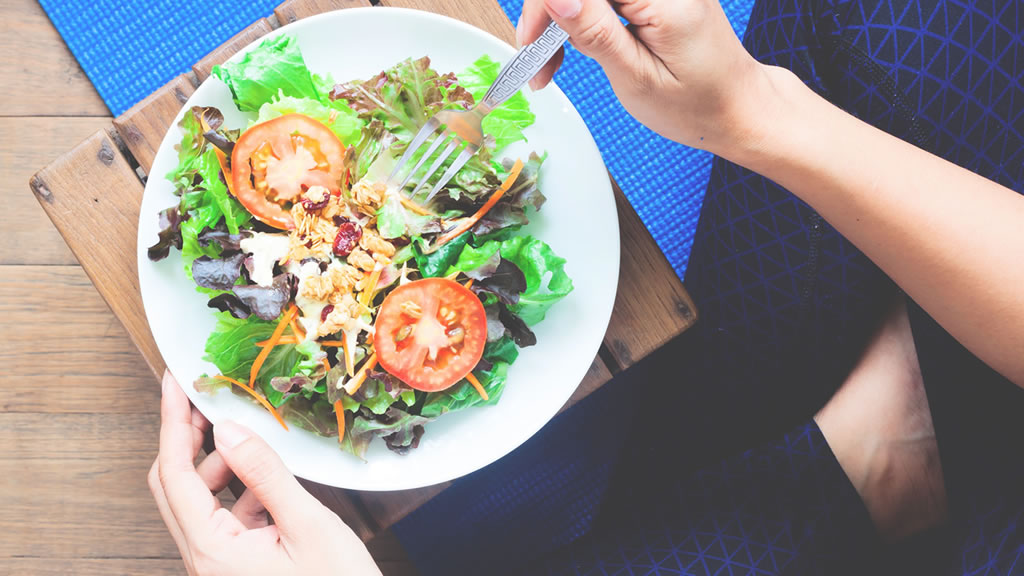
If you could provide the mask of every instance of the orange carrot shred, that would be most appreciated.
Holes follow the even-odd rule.
[[[249,384],[251,388],[254,385],[260,369],[273,348],[281,337],[285,329],[297,311],[297,307],[293,304],[283,315],[281,319],[268,341],[266,346],[263,347],[253,364],[250,373]]]
[[[355,393],[361,386],[367,377],[369,370],[372,370],[376,366],[378,361],[375,353],[371,355],[360,369],[350,381],[344,385],[345,391],[350,395]]]
[[[328,340],[318,341],[317,343],[322,346],[333,347],[344,347],[345,345],[344,341]]]
[[[227,158],[225,153],[215,146],[214,145],[213,149],[223,174],[227,189],[232,198],[236,196],[234,189],[233,179],[230,168],[228,166]]]
[[[468,289],[472,287],[474,280],[475,279],[471,278],[464,284],[464,287]]]
[[[468,382],[473,386],[484,401],[488,401],[489,397],[486,391],[482,385],[472,372],[470,372],[465,377]]]
[[[326,372],[330,372],[331,367],[327,358],[325,356],[322,360],[323,365],[326,371]]]
[[[340,444],[343,441],[345,436],[345,429],[346,425],[345,421],[344,408],[340,399],[333,404],[336,412],[336,416],[338,427],[338,440]]]
[[[249,394],[254,398],[265,408],[269,411],[282,426],[286,430],[288,430],[288,426],[284,420],[271,404],[261,395],[249,386],[243,384],[237,380],[223,375],[216,375],[212,378],[228,382],[237,386]]]
[[[295,335],[296,343],[303,341],[305,338],[305,333],[299,326],[297,322],[297,317],[293,315],[293,318],[289,321],[289,325],[291,328],[294,335]]]
[[[522,170],[523,164],[521,160],[517,160],[506,179],[482,207],[474,214],[470,217],[464,220],[456,227],[439,238],[434,245],[433,250],[457,237],[471,228],[492,208],[511,187],[518,177]]]
[[[418,214],[425,216],[430,216],[435,217],[439,215],[429,210],[417,203],[400,194],[399,196],[401,204],[408,209]]]

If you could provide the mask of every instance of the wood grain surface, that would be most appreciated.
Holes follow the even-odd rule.
[[[187,74],[182,74],[119,116],[114,121],[114,127],[136,163],[147,174],[168,128],[185,102],[194,91],[194,86]],[[135,204],[141,203],[141,193],[139,193]]]
[[[74,256],[35,198],[26,192],[29,179],[41,167],[51,162],[90,135],[110,124],[110,117],[67,117],[55,116],[0,117],[0,194],[4,209],[0,211],[0,229],[4,237],[0,245],[0,264],[39,264],[46,265],[77,264]]]
[[[0,244],[0,310],[17,329],[0,334],[0,357],[6,369],[0,375],[0,488],[10,496],[0,511],[0,574],[180,574],[180,559],[154,508],[144,476],[155,454],[160,391],[152,375],[163,368],[143,317],[134,266],[135,225],[142,188],[135,167],[147,171],[170,122],[194,87],[193,80],[278,23],[288,23],[325,10],[370,5],[366,0],[289,0],[277,8],[273,18],[257,22],[197,63],[192,74],[183,74],[110,124],[107,111],[37,4],[27,0],[0,0],[8,15],[0,35],[0,73],[11,81],[0,84],[0,92],[11,103],[0,120],[0,159],[5,179],[0,191],[5,205],[15,208],[0,215],[5,241]],[[623,244],[623,264],[618,298],[606,342],[608,365],[598,357],[567,407],[609,380],[613,372],[634,363],[693,323],[696,317],[688,296],[617,188]],[[351,523],[368,544],[386,574],[415,574],[396,539],[385,529],[445,486],[403,493],[352,493],[309,484],[310,489]],[[511,43],[514,29],[492,0],[382,0],[380,4],[446,13],[484,29]],[[26,183],[34,169],[51,162],[31,180],[37,201],[29,198]],[[31,66],[13,48],[31,47]],[[85,137],[72,153],[60,154]]]

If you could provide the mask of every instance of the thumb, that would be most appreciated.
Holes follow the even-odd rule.
[[[630,68],[638,55],[636,40],[630,32],[623,26],[614,10],[607,0],[544,0],[547,11],[553,20],[568,34],[574,46],[581,52],[599,62],[610,76]]]
[[[272,516],[282,535],[294,537],[319,525],[325,509],[317,500],[304,490],[271,447],[261,438],[248,429],[234,422],[227,421],[217,424],[214,428],[215,447],[227,465],[253,494]]]

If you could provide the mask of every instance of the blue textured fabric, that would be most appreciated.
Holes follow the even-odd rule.
[[[192,65],[226,40],[258,19],[271,13],[280,0],[256,0],[215,2],[163,0],[128,2],[113,0],[40,0],[41,5],[112,113],[118,115],[178,75],[189,70]]]
[[[114,116],[121,113],[171,79],[189,69],[192,64],[253,21],[270,13],[280,0],[204,2],[197,1],[145,0],[128,4],[111,0],[40,0],[43,7]],[[570,97],[594,135],[609,168],[679,276],[684,275],[703,193],[710,171],[711,155],[667,141],[637,123],[619,106],[601,68],[570,48],[565,63],[555,80]],[[723,5],[738,34],[744,29],[753,0],[724,0]],[[514,22],[518,20],[522,0],[500,0],[501,6]]]
[[[600,66],[570,47],[567,51],[563,65],[554,80],[568,96],[586,122],[602,153],[605,163],[672,266],[680,277],[684,275],[692,244],[694,232],[711,166],[711,155],[667,140],[649,130],[634,120],[619,104]],[[737,34],[741,36],[746,26],[753,0],[722,0],[722,5]],[[523,0],[498,0],[512,22],[518,21]]]

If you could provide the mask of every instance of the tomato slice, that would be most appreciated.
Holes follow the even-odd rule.
[[[395,289],[386,297],[379,310],[375,323],[374,346],[380,364],[384,369],[415,389],[430,392],[444,390],[466,377],[479,362],[486,344],[487,328],[486,316],[482,303],[470,290],[454,281],[442,278],[429,278],[411,282]]]
[[[233,147],[231,169],[235,195],[247,210],[262,222],[280,229],[292,229],[295,225],[289,211],[291,204],[298,200],[305,189],[315,185],[323,186],[333,193],[338,193],[343,170],[344,145],[328,127],[309,117],[299,114],[288,114],[250,127],[244,132]]]

